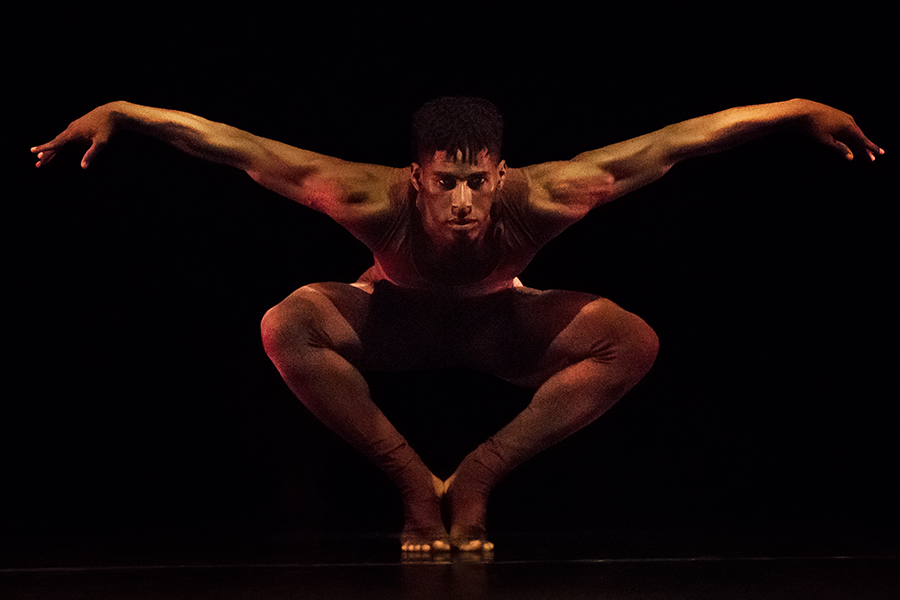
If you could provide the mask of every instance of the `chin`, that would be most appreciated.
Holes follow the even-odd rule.
[[[484,238],[485,228],[478,225],[481,224],[474,224],[466,228],[451,231],[451,237],[457,239],[465,239],[473,242]]]

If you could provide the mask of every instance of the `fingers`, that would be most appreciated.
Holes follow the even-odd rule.
[[[33,147],[29,150],[33,153],[37,155],[38,161],[35,166],[39,168],[47,164],[69,140],[64,138],[62,134],[48,143]],[[82,159],[81,163],[81,167],[85,169],[89,166],[94,159],[106,146],[106,141],[99,139],[94,139]]]
[[[88,167],[97,154],[105,147],[105,143],[95,140],[91,146],[85,154],[81,162],[81,167],[84,169],[89,168]]]
[[[37,146],[31,148],[30,151],[35,154],[39,154],[45,151],[53,149],[56,145],[52,142],[50,142],[45,144]]]
[[[866,144],[866,150],[869,157],[871,161],[875,161],[876,155],[884,155],[884,150],[873,143],[866,138],[865,140]]]
[[[64,132],[57,136],[51,141],[41,145],[33,147],[30,149],[32,153],[37,155],[38,161],[35,167],[40,167],[46,164],[56,155],[57,151],[65,145],[69,141]]]
[[[872,142],[860,132],[854,139],[848,140],[857,150],[857,152],[863,152],[868,156],[870,161],[874,161],[876,157],[884,154],[884,150]],[[848,160],[853,160],[854,156],[853,152],[848,145],[836,138],[831,138],[830,145],[843,155]]]
[[[55,156],[57,148],[61,145],[58,141],[58,138],[50,142],[37,146],[31,148],[31,152],[37,155],[38,161],[35,167],[40,167],[47,163]]]
[[[851,115],[822,105],[822,109],[814,116],[811,133],[823,143],[837,151],[847,160],[854,160],[854,154],[868,157],[870,161],[874,161],[876,157],[884,154],[884,150],[879,147],[868,139]]]
[[[852,152],[849,147],[845,144],[836,139],[832,139],[831,145],[848,160],[853,160],[854,156]]]
[[[875,161],[876,155],[883,155],[885,151],[871,141],[854,122],[850,132],[852,137],[849,141],[859,147],[858,150],[864,151],[871,161]]]
[[[884,150],[867,140],[862,149],[868,157],[870,161],[875,161],[877,156],[884,155]],[[839,141],[835,140],[832,145],[834,147],[848,160],[853,160],[854,154],[847,145]]]
[[[55,156],[56,152],[55,150],[45,150],[37,152],[38,161],[35,166],[39,168],[40,167],[46,164]],[[33,153],[36,149],[32,149]]]

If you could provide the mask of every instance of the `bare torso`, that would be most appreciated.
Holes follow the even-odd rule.
[[[539,228],[528,208],[527,199],[528,183],[522,174],[510,176],[510,183],[497,196],[492,214],[492,225],[484,244],[477,247],[462,247],[453,252],[438,253],[431,248],[420,221],[420,216],[415,204],[415,190],[411,188],[394,193],[390,223],[380,242],[373,245],[374,265],[363,274],[355,285],[368,291],[376,281],[386,280],[399,287],[458,297],[481,296],[522,285],[518,277],[546,241],[537,234]]]

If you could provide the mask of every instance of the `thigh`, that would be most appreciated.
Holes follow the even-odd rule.
[[[495,316],[501,317],[484,323],[481,336],[475,336],[469,342],[475,350],[471,355],[477,359],[471,366],[526,387],[536,388],[558,371],[589,358],[603,362],[624,357],[630,347],[652,346],[655,335],[641,319],[605,298],[586,293],[557,290],[541,291],[519,288],[511,296],[511,300]]]
[[[265,313],[261,325],[261,332],[264,346],[272,361],[292,360],[314,349],[328,349],[336,352],[354,364],[358,363],[362,355],[361,341],[352,323],[355,313],[365,310],[365,298],[354,298],[354,289],[344,284],[311,284],[298,289]],[[343,302],[337,303],[333,300],[339,296]],[[344,310],[338,310],[338,304],[343,306]],[[355,291],[365,296],[365,292]],[[330,293],[324,293],[326,287]]]

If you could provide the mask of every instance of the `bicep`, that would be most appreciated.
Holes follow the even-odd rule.
[[[533,237],[545,243],[582,218],[595,207],[603,203],[611,192],[612,181],[608,174],[572,161],[562,161],[533,165],[519,170],[518,193],[527,199],[525,203]]]
[[[675,163],[666,134],[656,132],[596,150],[580,154],[571,160],[545,163],[531,166],[523,169],[529,184],[529,204],[536,219],[554,236],[588,214],[592,209],[625,195],[662,177]]]
[[[666,173],[676,161],[672,149],[669,138],[664,129],[656,132],[591,151],[582,153],[567,161],[550,162],[526,168],[536,190],[544,191],[545,201],[564,211],[582,211],[589,210],[628,193],[657,179]]]
[[[377,178],[372,172],[373,166],[352,163],[264,138],[255,137],[248,142],[247,157],[243,169],[259,184],[294,201],[325,212],[333,211],[342,204],[348,203],[366,189],[366,177]]]
[[[559,226],[565,227],[584,217],[590,210],[610,200],[615,192],[617,182],[612,174],[592,162],[574,159],[569,161],[559,161],[534,165],[523,170],[527,177],[529,185],[529,203],[536,214],[543,220],[551,223],[558,222]]]

